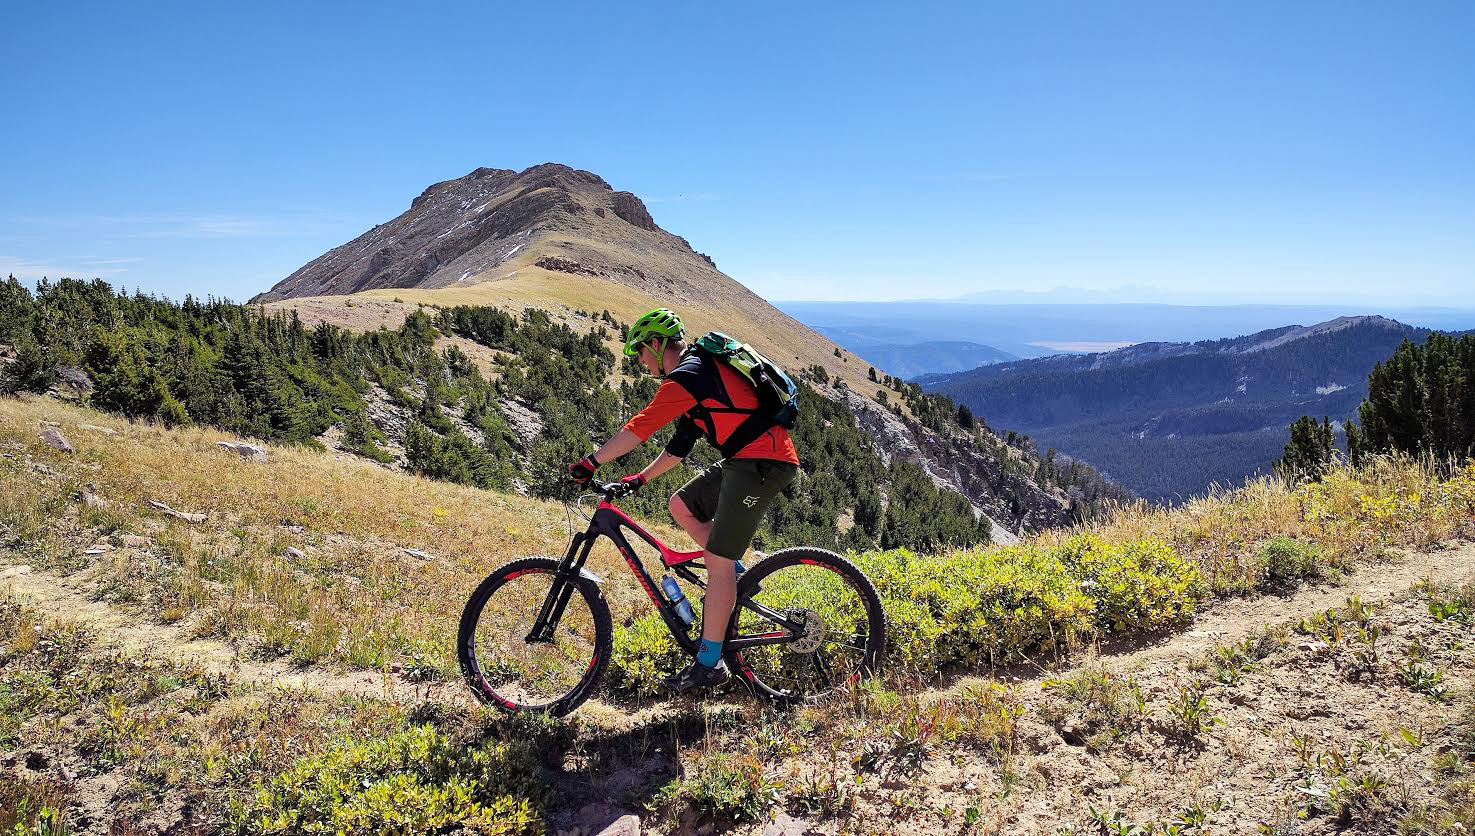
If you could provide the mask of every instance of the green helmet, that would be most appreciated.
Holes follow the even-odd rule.
[[[625,356],[638,356],[639,346],[654,337],[682,339],[684,332],[684,327],[678,315],[667,308],[657,308],[640,317],[630,329],[624,350]]]

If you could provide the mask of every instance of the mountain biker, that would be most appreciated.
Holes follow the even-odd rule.
[[[662,683],[678,692],[726,683],[730,675],[722,659],[722,647],[736,596],[735,563],[744,556],[762,517],[777,495],[796,478],[800,461],[787,431],[776,424],[731,456],[708,467],[672,495],[667,506],[676,521],[703,550],[708,579],[703,611],[702,641],[694,663]],[[590,480],[599,465],[627,454],[672,420],[679,419],[675,432],[662,453],[642,470],[620,480],[634,490],[681,463],[701,436],[718,449],[760,402],[750,381],[718,357],[686,345],[683,323],[674,312],[661,307],[639,318],[628,333],[624,354],[637,358],[648,373],[663,379],[652,401],[594,453],[568,467],[570,477],[581,484]]]

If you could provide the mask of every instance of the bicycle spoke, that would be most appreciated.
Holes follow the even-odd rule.
[[[815,668],[822,682],[826,682],[830,681],[830,674],[824,662],[822,653],[817,649],[811,656]]]

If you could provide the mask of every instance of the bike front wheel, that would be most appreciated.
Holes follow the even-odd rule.
[[[595,580],[580,575],[567,582],[567,602],[550,640],[530,640],[534,622],[553,589],[559,561],[543,557],[523,558],[498,568],[479,585],[465,605],[458,633],[457,650],[462,673],[478,699],[510,713],[529,711],[561,716],[570,713],[593,694],[611,656],[612,626],[610,611]]]
[[[880,596],[864,573],[841,555],[817,548],[797,547],[774,552],[744,574],[738,584],[736,609],[729,627],[727,662],[756,696],[782,706],[813,702],[845,691],[858,681],[877,671],[884,651],[886,619]],[[744,641],[768,643],[744,645]]]

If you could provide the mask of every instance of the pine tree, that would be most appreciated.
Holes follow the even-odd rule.
[[[1405,340],[1387,361],[1377,364],[1369,376],[1369,394],[1358,410],[1361,424],[1356,456],[1393,452],[1429,455],[1442,464],[1475,455],[1475,336],[1465,335],[1457,340],[1448,334],[1433,333],[1422,346]]]
[[[16,343],[22,334],[31,335],[31,321],[34,315],[34,304],[28,290],[16,280],[11,274],[4,283],[0,283],[0,343]]]
[[[1319,481],[1332,464],[1334,446],[1334,434],[1329,421],[1325,416],[1320,424],[1309,416],[1303,416],[1290,426],[1290,441],[1286,444],[1282,458],[1277,461],[1275,466],[1287,479],[1298,482],[1305,481]]]
[[[957,411],[957,422],[960,427],[965,430],[972,430],[975,425],[974,415],[967,405],[959,404]]]
[[[1350,420],[1344,423],[1344,429],[1347,441],[1349,462],[1355,466],[1361,465],[1365,458],[1365,451],[1361,433],[1356,423]]]
[[[27,331],[17,342],[16,348],[17,354],[14,360],[0,368],[0,393],[11,394],[21,391],[45,392],[57,379],[56,361],[48,348],[36,342]]]

